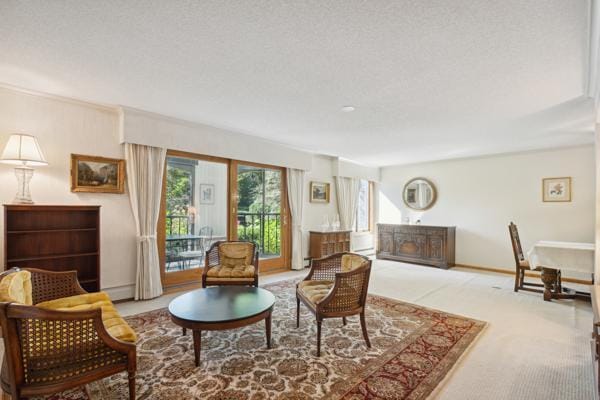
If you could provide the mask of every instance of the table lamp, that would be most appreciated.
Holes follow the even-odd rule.
[[[12,134],[9,139],[0,158],[0,163],[19,165],[14,168],[18,183],[18,191],[13,202],[20,204],[33,204],[29,187],[29,183],[33,175],[33,168],[30,166],[37,166],[48,165],[35,137],[27,134]]]

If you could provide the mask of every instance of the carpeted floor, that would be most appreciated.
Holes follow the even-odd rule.
[[[295,308],[294,285],[290,280],[266,286],[278,296],[273,318],[273,350],[266,349],[263,322],[237,330],[203,333],[202,366],[194,368],[191,335],[182,337],[180,328],[171,323],[166,308],[128,317],[129,322],[139,334],[138,349],[138,399],[247,399],[251,400],[274,399],[425,399],[446,376],[484,328],[483,322],[377,296],[370,296],[367,314],[367,324],[373,347],[367,350],[362,337],[358,318],[352,316],[344,328],[341,319],[324,322],[322,356],[315,357],[316,328],[313,315],[303,306],[300,329],[295,328]],[[127,399],[127,384],[122,374],[88,386],[92,399]],[[88,397],[82,392],[74,390],[55,399],[79,399]]]

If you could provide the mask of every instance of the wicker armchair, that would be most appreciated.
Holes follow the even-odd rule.
[[[206,253],[205,262],[205,266],[202,276],[202,288],[212,285],[246,285],[258,287],[258,263],[259,255],[255,243],[243,241],[219,241],[214,243]]]
[[[529,262],[525,259],[521,244],[517,226],[511,221],[508,227],[516,266],[515,275],[514,291],[523,290],[532,292],[543,293],[544,289],[535,289],[545,287],[542,283],[525,282],[525,271],[532,271]],[[555,285],[560,293],[562,290],[562,285],[560,271],[559,269]],[[539,271],[541,269],[536,267],[535,271]]]
[[[365,308],[372,261],[360,255],[349,253],[339,253],[324,258],[312,260],[310,272],[306,278],[298,284],[296,289],[297,305],[297,328],[300,323],[300,302],[304,303],[316,316],[317,328],[317,356],[320,356],[321,340],[321,326],[324,318],[341,318],[346,326],[346,317],[359,314],[362,331],[367,347],[371,347],[365,320]]]
[[[0,274],[0,324],[2,328],[5,351],[0,382],[3,392],[10,395],[13,400],[52,394],[84,385],[93,381],[124,371],[128,373],[129,399],[135,399],[136,346],[134,332],[119,316],[105,293],[88,293],[79,285],[76,272],[52,272],[34,269],[19,270],[15,268]],[[67,311],[71,306],[78,311]]]

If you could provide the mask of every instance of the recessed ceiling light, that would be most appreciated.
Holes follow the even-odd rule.
[[[355,110],[355,107],[353,106],[343,106],[341,109],[342,112],[351,112]]]

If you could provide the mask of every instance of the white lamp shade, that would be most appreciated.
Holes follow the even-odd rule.
[[[34,136],[23,134],[12,134],[9,139],[0,158],[0,162],[8,164],[21,165],[29,165],[34,166],[47,165],[47,163],[36,138]]]

